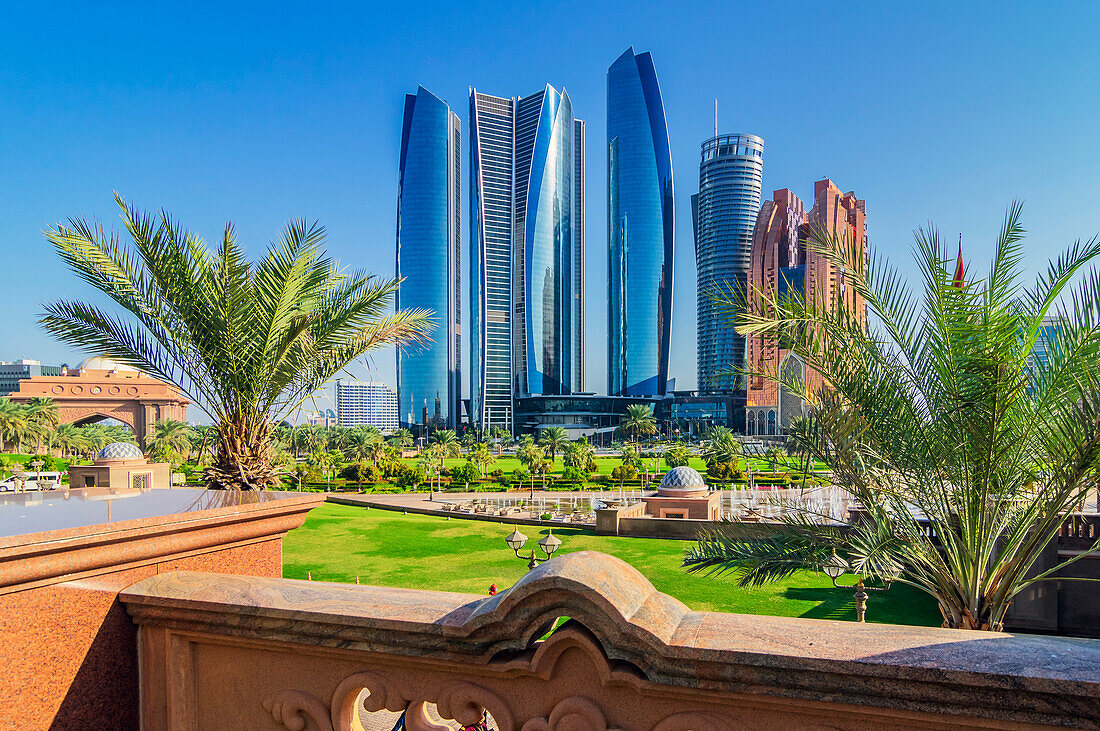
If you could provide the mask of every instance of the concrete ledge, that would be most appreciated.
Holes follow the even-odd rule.
[[[1048,726],[1100,728],[1100,641],[1053,637],[698,612],[661,593],[628,564],[597,552],[578,552],[550,560],[495,597],[185,572],[162,574],[133,584],[120,597],[147,637],[147,649],[176,647],[172,652],[173,677],[143,678],[143,698],[156,700],[145,718],[218,718],[235,727],[255,727],[262,696],[269,695],[271,709],[308,696],[317,714],[338,714],[352,689],[380,693],[398,709],[435,701],[446,716],[456,676],[478,710],[489,709],[502,730],[553,716],[554,700],[568,696],[607,723],[573,728],[846,728],[869,722],[892,728],[1022,728]],[[218,682],[225,674],[239,679],[232,710],[213,686],[186,692],[188,706],[172,706],[182,691],[175,683]],[[568,629],[536,643],[552,621],[568,615]],[[699,714],[688,722],[666,726],[655,722],[672,714]],[[163,667],[168,657],[152,656],[144,661]],[[217,672],[203,665],[205,657],[221,663]]]

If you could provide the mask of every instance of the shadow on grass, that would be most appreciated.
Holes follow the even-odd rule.
[[[794,601],[805,602],[816,602],[816,605],[799,615],[799,617],[832,620],[845,620],[850,621],[855,619],[855,608],[852,593],[841,589],[825,588],[788,587],[783,594],[784,598]]]

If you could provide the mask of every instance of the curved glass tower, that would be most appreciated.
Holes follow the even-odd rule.
[[[406,95],[399,167],[396,273],[405,280],[399,285],[396,301],[397,308],[421,308],[433,311],[435,327],[431,343],[415,349],[397,352],[397,372],[399,419],[403,426],[417,426],[437,419],[453,429],[460,417],[459,295],[460,259],[460,121],[445,103],[420,86],[416,94]]]
[[[746,286],[749,269],[754,225],[761,205],[763,139],[749,134],[719,135],[703,142],[701,151],[699,193],[691,197],[697,268],[697,367],[698,389],[702,391],[726,391],[744,388],[738,375],[744,368],[746,343],[711,299],[716,290],[738,292]]]
[[[583,389],[584,121],[575,120],[568,94],[549,86],[535,94],[514,100],[471,91],[471,407],[474,422],[483,430],[498,426],[511,430],[514,397],[569,394]]]
[[[610,395],[664,395],[667,384],[671,325],[674,243],[673,178],[667,129],[660,89],[650,53],[635,55],[632,48],[623,53],[607,71],[607,95],[609,291],[608,387]]]

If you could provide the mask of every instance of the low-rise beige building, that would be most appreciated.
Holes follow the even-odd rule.
[[[69,468],[69,487],[74,488],[101,487],[143,489],[171,487],[171,465],[167,463],[152,463],[147,460],[139,448],[132,443],[117,442],[105,446],[98,454],[92,465],[74,465]]]

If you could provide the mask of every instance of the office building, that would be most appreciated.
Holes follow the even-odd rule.
[[[338,421],[334,409],[327,409],[323,410],[306,412],[306,423],[313,426],[320,426],[324,428],[330,428],[338,425]]]
[[[763,139],[747,134],[714,136],[702,143],[699,179],[699,192],[691,197],[697,276],[697,388],[703,392],[722,392],[745,389],[742,377],[746,347],[745,338],[737,334],[729,312],[715,302],[715,296],[738,298],[744,291],[749,270],[753,231],[761,202]]]
[[[340,379],[335,382],[335,398],[337,422],[341,427],[372,426],[384,432],[389,432],[399,427],[398,404],[397,394],[385,383],[352,379]],[[440,398],[433,402],[430,413],[427,407],[423,407],[416,423],[428,423],[431,419],[442,420],[442,403]]]
[[[575,119],[568,93],[549,87],[524,98],[499,98],[470,89],[471,294],[470,311],[471,418],[478,429],[514,429],[514,399],[534,395],[561,395],[583,390],[584,252],[584,122]]]
[[[62,366],[44,366],[37,360],[22,358],[15,361],[8,362],[0,361],[0,397],[9,394],[19,391],[19,382],[37,376],[62,376]]]
[[[813,207],[807,215],[802,201],[788,189],[774,191],[773,200],[763,203],[754,227],[749,278],[750,296],[797,297],[849,310],[866,326],[866,305],[859,293],[845,284],[843,272],[833,263],[813,250],[808,241],[812,231],[857,244],[865,259],[867,255],[866,204],[852,192],[844,193],[828,178],[815,182]],[[752,435],[779,435],[789,426],[791,419],[803,414],[807,406],[801,390],[813,398],[825,386],[822,377],[774,337],[755,335],[748,338],[748,360],[753,376],[749,378],[746,399],[745,433]],[[804,385],[798,389],[781,386],[769,377],[777,375],[789,383]]]
[[[663,395],[667,387],[670,347],[673,285],[674,231],[673,175],[663,101],[650,53],[635,55],[631,47],[612,64],[607,72],[608,268],[609,300],[608,325],[608,393],[628,396]]]
[[[395,305],[400,309],[417,308],[433,312],[434,326],[430,343],[397,350],[397,387],[401,422],[406,426],[424,426],[420,420],[426,406],[439,400],[439,417],[447,427],[455,428],[461,419],[460,352],[460,121],[447,105],[421,86],[415,94],[406,95],[399,162],[396,262],[396,276],[404,279],[399,286]]]

